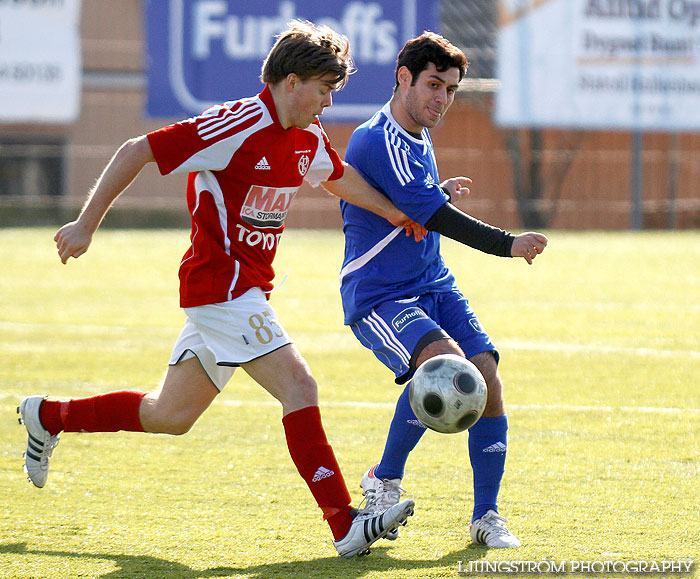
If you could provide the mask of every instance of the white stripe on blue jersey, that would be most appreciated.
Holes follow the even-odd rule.
[[[397,234],[403,230],[403,227],[398,226],[393,229],[391,233],[384,238],[368,251],[346,265],[342,268],[340,275],[340,280],[341,284],[344,277],[349,274],[364,266],[388,244]]]
[[[401,146],[401,140],[397,137],[395,127],[394,129],[388,118],[384,126],[386,144],[389,155],[395,174],[401,185],[405,185],[414,178],[409,166],[406,152]]]

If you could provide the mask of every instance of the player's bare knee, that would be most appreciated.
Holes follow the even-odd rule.
[[[488,386],[491,383],[495,383],[496,381],[500,381],[496,359],[493,352],[488,351],[477,354],[469,359],[479,370],[483,376]]]
[[[416,360],[416,368],[429,359],[438,355],[445,354],[452,354],[464,357],[464,354],[458,344],[451,338],[442,338],[429,343],[418,353]]]
[[[314,405],[318,403],[318,386],[313,376],[309,373],[301,373],[295,377],[294,396],[297,403],[308,405]]]
[[[498,367],[494,353],[489,351],[478,354],[469,359],[479,370],[483,376],[486,382],[488,394],[486,405],[483,416],[499,416],[505,413],[505,407],[503,397],[503,385],[498,371]]]

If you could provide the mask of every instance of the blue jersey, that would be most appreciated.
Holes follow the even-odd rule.
[[[380,216],[341,200],[345,239],[345,253],[341,276],[341,292],[346,324],[351,324],[368,313],[376,306],[388,300],[410,298],[430,292],[450,290],[456,288],[455,279],[440,256],[440,234],[431,231],[420,243],[406,236],[403,227],[396,227]],[[346,162],[357,170],[371,185],[389,198],[399,209],[416,222],[424,225],[449,198],[441,188],[432,143],[427,129],[423,129],[419,139],[404,130],[394,119],[388,104],[353,132],[346,153]]]

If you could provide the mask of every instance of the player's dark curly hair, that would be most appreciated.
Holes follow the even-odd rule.
[[[326,26],[318,26],[308,21],[294,20],[288,24],[288,29],[281,33],[264,62],[260,78],[264,83],[275,84],[283,80],[291,73],[298,75],[302,80],[306,80],[332,74],[339,90],[347,81],[349,75],[355,71],[347,37]]]
[[[421,36],[407,41],[398,56],[395,74],[396,83],[394,89],[394,93],[399,86],[398,79],[398,71],[403,65],[412,73],[412,85],[415,84],[421,72],[426,69],[431,61],[439,72],[443,72],[451,68],[458,68],[460,72],[460,80],[465,76],[468,66],[468,61],[463,51],[453,45],[446,39],[440,35],[433,32],[426,31]]]

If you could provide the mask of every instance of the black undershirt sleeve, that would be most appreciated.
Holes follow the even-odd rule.
[[[426,229],[434,231],[468,246],[486,253],[504,257],[511,257],[511,252],[514,236],[503,230],[483,222],[463,212],[449,202],[445,202],[425,224]]]

